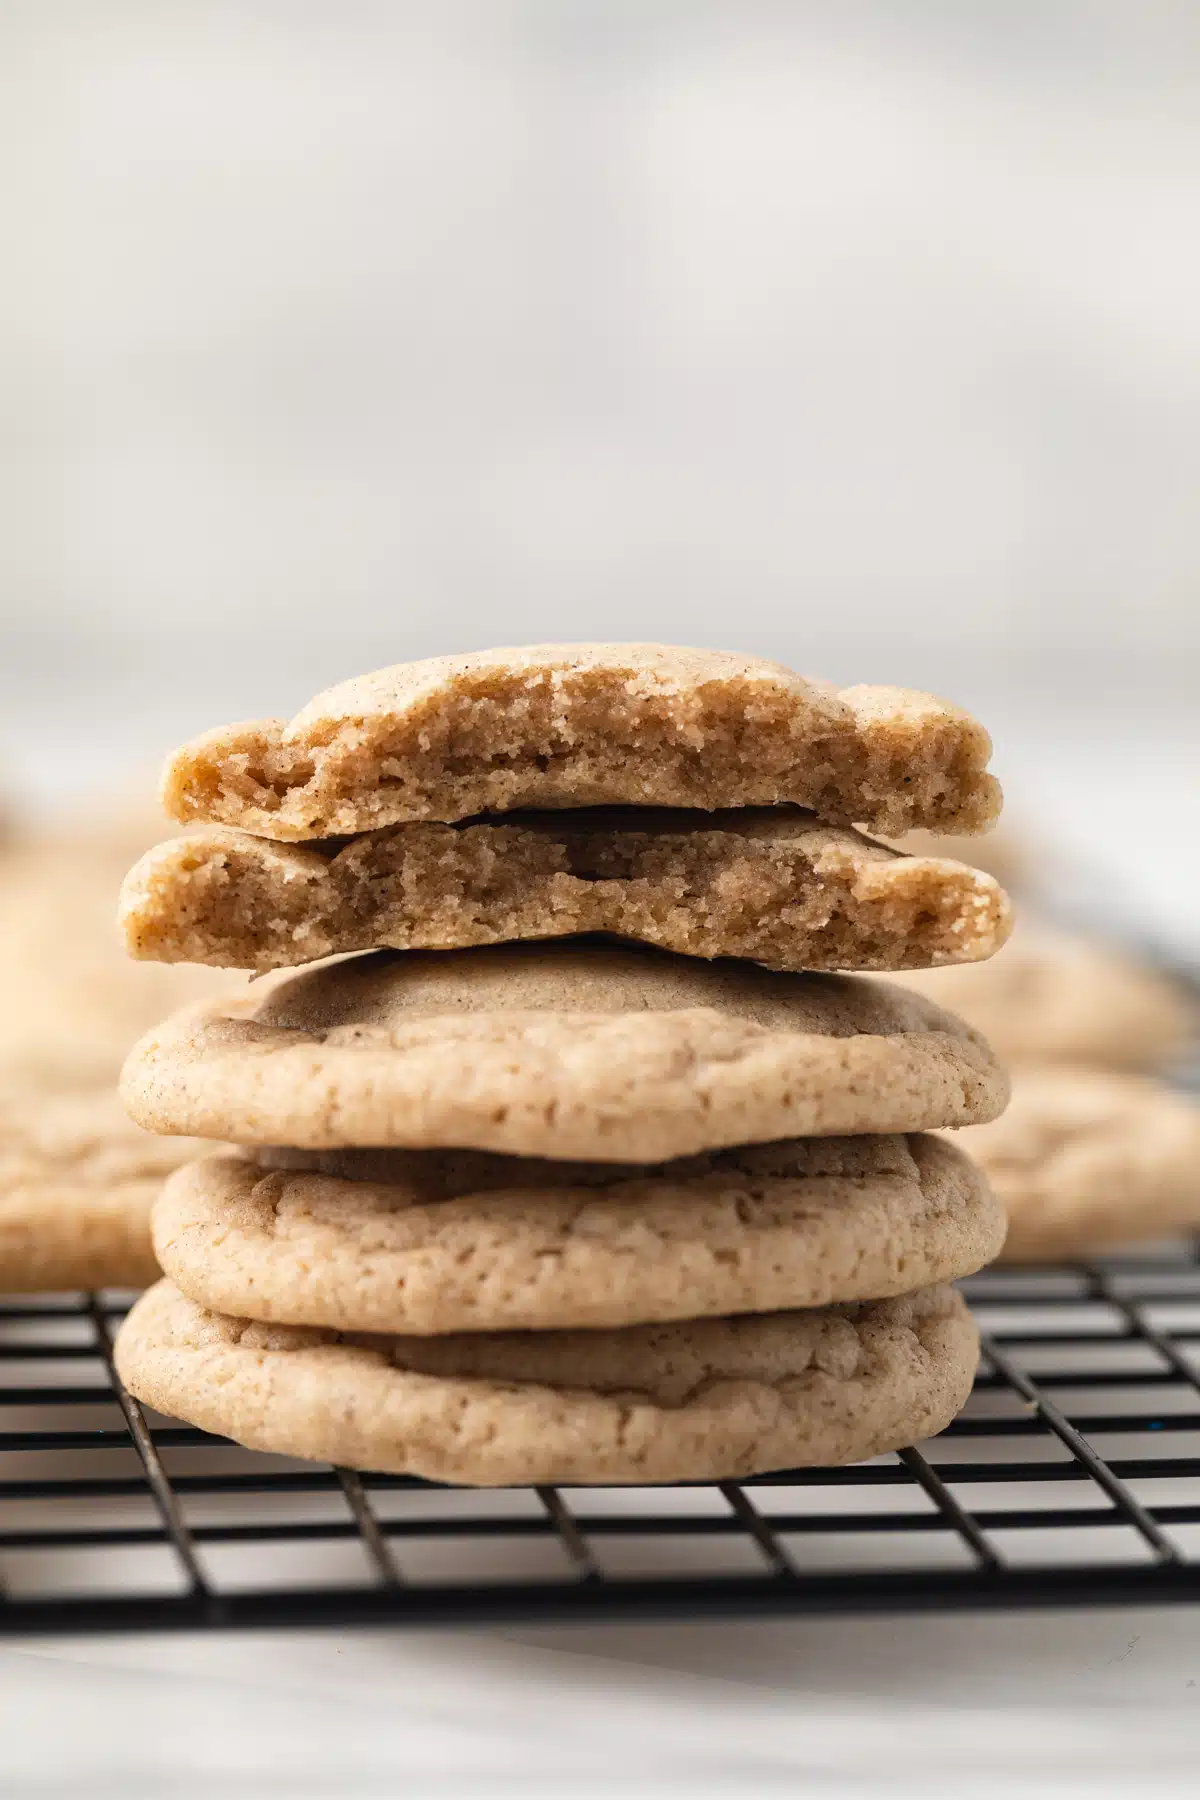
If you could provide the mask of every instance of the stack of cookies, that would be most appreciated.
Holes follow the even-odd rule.
[[[146,855],[125,881],[122,922],[133,955],[254,970],[266,978],[230,1001],[193,1007],[143,1038],[125,1066],[123,1099],[147,1129],[224,1140],[228,1147],[173,1174],[154,1210],[155,1249],[167,1274],[132,1310],[116,1348],[122,1378],[149,1405],[251,1446],[348,1465],[476,1484],[701,1479],[863,1459],[941,1429],[967,1397],[977,1360],[975,1327],[949,1282],[992,1259],[1005,1237],[1003,1212],[971,1160],[933,1131],[989,1120],[1003,1109],[1007,1082],[982,1036],[925,998],[858,974],[986,958],[1008,935],[1008,902],[993,878],[949,861],[901,856],[857,831],[983,830],[1000,807],[985,732],[965,714],[919,693],[869,687],[839,691],[753,658],[650,646],[546,647],[446,658],[384,671],[320,695],[297,718],[219,729],[176,753],[164,777],[168,811],[203,827]]]

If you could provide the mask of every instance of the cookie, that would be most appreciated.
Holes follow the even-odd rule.
[[[117,1336],[116,1365],[130,1392],[157,1410],[252,1447],[347,1466],[475,1485],[732,1479],[800,1465],[850,1463],[908,1444],[943,1428],[963,1405],[977,1364],[977,1333],[959,1295],[940,1286],[904,1298],[825,1309],[602,1331],[481,1334],[432,1338],[360,1336],[253,1323],[204,1310],[162,1281],[136,1304]]]
[[[1010,1216],[1003,1260],[1026,1262],[1074,1258],[1200,1226],[1200,1108],[1195,1099],[1149,1079],[1100,1070],[1047,1068],[1022,1070],[1014,1080],[1011,1105],[1000,1119],[955,1136],[985,1171]]]
[[[151,1241],[150,1210],[166,1176],[202,1148],[191,1140],[157,1138],[142,1131],[125,1116],[114,1092],[59,1094],[8,1088],[0,1099],[0,1292],[142,1286],[159,1275]]]
[[[122,889],[120,919],[127,948],[137,958],[264,970],[372,948],[439,949],[604,932],[703,958],[742,956],[776,968],[893,970],[989,956],[1005,941],[1011,920],[1007,898],[993,879],[954,862],[902,857],[846,828],[825,826],[797,808],[714,813],[641,810],[523,814],[455,826],[420,822],[316,847],[279,844],[224,827],[203,828],[155,848],[132,869]]]
[[[986,768],[991,746],[986,731],[965,713],[929,695],[892,687],[835,688],[755,657],[667,646],[583,644],[502,649],[398,665],[344,683],[317,696],[291,722],[270,719],[218,728],[182,747],[167,763],[160,794],[172,818],[230,824],[285,842],[351,833],[418,820],[450,822],[480,813],[535,807],[622,805],[719,808],[796,803],[834,824],[863,824],[888,835],[918,827],[967,833],[984,829],[1000,811],[1000,789]]]
[[[368,1145],[420,1148],[468,1147],[518,1155],[651,1163],[732,1145],[787,1137],[918,1130],[991,1118],[1005,1103],[1007,1080],[980,1035],[919,997],[864,977],[772,973],[741,963],[709,963],[658,951],[573,942],[442,952],[378,952],[267,981],[248,997],[186,1011],[142,1039],[125,1066],[121,1091],[133,1118],[150,1130],[309,1148]]]
[[[1009,1061],[1065,1062],[1136,1071],[1164,1066],[1184,1049],[1195,1028],[1194,1008],[1183,991],[1167,978],[1100,942],[1043,927],[1022,925],[992,963],[897,975],[896,980],[961,1014],[984,1033],[998,1055]]]
[[[16,1081],[67,1091],[83,1087],[113,1087],[129,1048],[147,1028],[184,1003],[236,987],[243,978],[218,976],[209,969],[133,964],[124,953],[113,923],[114,898],[130,851],[128,839],[114,834],[113,840],[98,835],[78,841],[54,834],[22,839],[5,853],[0,866],[0,978],[5,1002],[0,1012],[0,1083]]]
[[[1005,1213],[968,1157],[935,1136],[806,1139],[737,1149],[651,1169],[510,1159],[469,1152],[365,1152],[393,1162],[389,1182],[289,1171],[265,1172],[232,1152],[207,1158],[171,1177],[155,1205],[153,1238],[162,1269],[188,1297],[213,1310],[274,1323],[320,1325],[342,1330],[418,1334],[622,1325],[803,1307],[895,1295],[973,1272],[995,1257],[1004,1240]]]

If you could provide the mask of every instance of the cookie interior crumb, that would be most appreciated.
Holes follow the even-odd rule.
[[[207,827],[160,845],[134,866],[122,890],[121,917],[127,948],[136,958],[265,970],[370,948],[440,949],[602,932],[631,938],[699,958],[742,957],[784,970],[918,968],[990,956],[1008,936],[1011,907],[995,880],[955,862],[901,856],[847,828],[830,827],[796,808],[709,813],[632,810],[514,814],[455,825],[417,823],[318,846],[280,845],[229,828]]]
[[[971,832],[986,829],[1000,810],[1000,790],[986,768],[991,746],[986,731],[965,713],[929,695],[884,686],[837,689],[760,659],[656,645],[549,645],[440,658],[378,671],[321,694],[292,721],[266,720],[220,728],[184,746],[167,763],[161,794],[171,817],[237,825],[280,840],[310,839],[421,819],[446,821],[513,808],[612,804],[721,807],[789,803],[811,808],[824,820],[896,835],[914,827]]]

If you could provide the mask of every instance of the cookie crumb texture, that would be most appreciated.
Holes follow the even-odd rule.
[[[1000,811],[1000,787],[986,769],[991,747],[986,731],[967,714],[929,695],[898,688],[865,686],[845,689],[800,677],[780,664],[732,654],[654,645],[548,645],[438,658],[377,671],[320,694],[290,722],[271,719],[218,728],[179,749],[163,772],[162,799],[172,818],[230,824],[282,841],[355,833],[419,819],[444,821],[523,807],[651,805],[706,809],[795,803],[836,824],[860,824],[892,836],[915,827],[970,833],[986,829]]]
[[[366,1152],[372,1163],[391,1157],[390,1180],[358,1180],[293,1169],[265,1171],[233,1153],[210,1157],[170,1179],[154,1209],[154,1242],[163,1269],[187,1296],[213,1310],[265,1321],[407,1334],[613,1326],[795,1308],[894,1295],[974,1272],[999,1253],[1006,1217],[981,1174],[957,1147],[933,1137],[885,1136],[804,1140],[740,1148],[652,1168],[543,1162],[466,1152]]]
[[[997,1120],[956,1139],[981,1163],[1010,1217],[1002,1260],[1013,1262],[1054,1261],[1136,1243],[1200,1226],[1200,1107],[1195,1098],[1150,1080],[1102,1070],[1043,1068],[1017,1071],[1009,1109]]]
[[[112,1091],[72,1094],[9,1089],[0,1103],[0,1291],[28,1292],[144,1285],[160,1273],[151,1242],[150,1210],[166,1176],[203,1148],[190,1140],[157,1138],[141,1130],[126,1117]]]
[[[502,821],[397,826],[327,847],[284,845],[216,826],[166,842],[145,855],[125,879],[120,918],[127,948],[135,958],[263,971],[372,948],[442,949],[605,932],[701,958],[742,957],[784,970],[920,968],[988,957],[1004,943],[1011,925],[1008,899],[993,878],[956,862],[901,856],[847,828],[826,826],[794,807],[709,814],[644,810],[516,814]]]
[[[205,1311],[163,1281],[138,1300],[116,1339],[116,1366],[132,1394],[157,1410],[254,1448],[353,1467],[471,1485],[733,1479],[792,1466],[845,1464],[901,1447],[943,1429],[967,1400],[978,1359],[977,1334],[964,1303],[952,1289],[937,1286],[901,1299],[836,1308],[642,1327],[613,1332],[538,1332],[429,1338],[356,1336],[252,1323]]]
[[[867,977],[773,973],[745,963],[710,963],[653,950],[569,942],[442,952],[377,952],[278,978],[248,999],[187,1011],[143,1037],[125,1066],[121,1091],[132,1116],[147,1129],[253,1144],[478,1148],[508,1154],[649,1164],[731,1145],[802,1136],[924,1130],[994,1117],[1007,1097],[1007,1079],[980,1035],[920,997]]]

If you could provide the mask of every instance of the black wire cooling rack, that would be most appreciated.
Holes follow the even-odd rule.
[[[146,1413],[123,1389],[112,1368],[111,1337],[125,1306],[124,1296],[53,1296],[0,1303],[0,1627],[10,1633],[394,1622],[400,1624],[827,1612],[1200,1599],[1200,1268],[1191,1252],[1074,1268],[989,1272],[964,1284],[984,1332],[984,1364],[968,1409],[944,1434],[910,1451],[849,1468],[797,1470],[741,1482],[634,1488],[455,1489],[265,1456]]]

